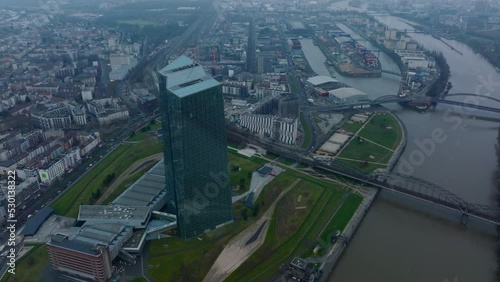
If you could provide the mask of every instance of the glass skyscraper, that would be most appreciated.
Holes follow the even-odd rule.
[[[188,57],[181,56],[160,71],[158,76],[160,93],[160,103],[163,125],[164,158],[166,174],[167,198],[167,210],[177,215],[179,236],[184,239],[192,238],[232,221],[231,194],[227,154],[227,146],[223,99],[221,85],[215,80],[206,74],[202,67]]]

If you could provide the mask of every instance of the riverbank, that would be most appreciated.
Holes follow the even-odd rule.
[[[363,201],[356,212],[351,219],[343,233],[346,239],[341,243],[337,243],[328,254],[329,258],[327,261],[322,263],[320,268],[324,273],[320,281],[327,281],[330,279],[337,264],[345,252],[349,243],[354,237],[357,231],[361,225],[364,219],[371,207],[378,194],[380,189],[376,188],[367,188]],[[391,115],[399,124],[402,134],[399,145],[395,150],[388,163],[386,171],[391,172],[395,167],[398,161],[402,155],[407,145],[407,130],[402,121],[395,115],[391,113]]]
[[[495,147],[496,151],[497,163],[497,168],[495,172],[494,179],[495,182],[497,187],[497,190],[495,191],[497,202],[498,207],[500,207],[500,129],[499,127],[498,132],[497,143]],[[500,226],[497,226],[497,239],[496,237],[497,245],[497,281],[500,281]]]
[[[487,45],[500,45],[500,41],[485,37],[478,34],[462,33],[447,33],[448,39],[452,39],[456,41],[460,42],[466,45],[470,48],[476,53],[488,61],[492,66],[496,67],[500,66],[500,56],[497,54],[494,52],[498,52],[498,48],[493,48],[494,51],[488,53],[487,50],[491,50]],[[426,31],[430,29],[427,22],[417,18],[408,17],[403,14],[397,14],[388,12],[390,15],[408,20],[417,23],[417,25],[404,21],[407,24],[413,27],[418,30]],[[462,55],[464,54],[443,40],[441,38],[440,40],[453,50]],[[437,29],[442,28],[447,28],[445,27],[437,27]]]
[[[408,106],[417,110],[426,109],[430,106],[430,101],[421,100],[423,96],[435,97],[439,97],[447,94],[450,89],[448,82],[450,70],[445,58],[441,53],[434,51],[427,50],[421,47],[417,51],[429,58],[427,66],[421,65],[408,68],[406,64],[411,65],[408,60],[405,63],[399,53],[392,49],[388,48],[377,39],[382,37],[387,39],[387,35],[381,34],[379,28],[382,24],[387,34],[387,27],[372,16],[365,13],[359,14],[354,12],[352,17],[364,19],[372,22],[372,28],[363,28],[359,29],[355,24],[349,25],[349,20],[342,22],[357,35],[369,41],[393,60],[399,66],[401,73],[407,75],[402,75],[398,95],[401,97],[417,97],[417,101],[408,102]],[[406,38],[413,39],[409,36],[405,35]],[[431,65],[432,61],[436,64]],[[414,50],[407,50],[411,52]]]

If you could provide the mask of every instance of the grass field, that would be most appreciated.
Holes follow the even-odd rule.
[[[162,151],[162,145],[160,141],[150,138],[136,144],[121,144],[112,152],[97,164],[89,170],[85,176],[75,183],[61,196],[50,205],[56,214],[74,217],[78,216],[79,206],[82,204],[92,204],[91,194],[100,189],[102,194],[107,187],[103,187],[103,180],[109,174],[113,173],[117,176],[121,175],[125,170],[138,160],[152,155]]]
[[[329,242],[330,238],[330,234],[334,233],[337,230],[344,230],[352,216],[360,205],[362,201],[362,197],[358,195],[354,194],[349,194],[345,200],[342,205],[333,218],[328,224],[324,230],[320,235],[322,242]]]
[[[367,125],[360,131],[358,135],[362,137],[370,140],[381,145],[391,149],[395,149],[399,144],[402,137],[402,133],[399,124],[394,117],[390,114],[378,114],[373,116]]]
[[[310,166],[308,164],[300,163],[297,165],[297,168],[307,168]]]
[[[16,271],[14,276],[8,273],[2,278],[1,282],[25,282],[42,281],[36,279],[32,274],[41,273],[42,268],[47,264],[49,260],[47,248],[47,245],[43,244],[33,245],[33,248],[18,261],[16,263]]]
[[[280,156],[271,152],[266,152],[266,153],[265,157],[269,159],[272,159],[273,160],[279,157]]]
[[[335,162],[339,163],[343,163],[350,166],[355,169],[366,173],[370,173],[378,169],[383,169],[387,167],[387,165],[375,164],[370,163],[366,164],[362,162],[346,160],[336,159]]]
[[[179,238],[171,238],[151,241],[150,249],[150,255],[147,264],[146,271],[154,281],[201,281],[204,277],[223,248],[223,244],[227,241],[227,236],[219,237],[210,237],[205,235],[200,237],[203,241],[197,239],[193,239],[185,241]]]
[[[347,131],[354,133],[359,132],[345,148],[341,152],[335,161],[344,163],[354,167],[366,173],[370,173],[380,168],[386,168],[386,165],[392,156],[394,151],[401,142],[402,136],[402,130],[396,119],[391,114],[385,113],[374,115],[360,131],[362,125],[358,123],[344,123],[343,128]],[[364,140],[360,141],[359,137]]]
[[[384,148],[372,143],[365,141],[361,142],[357,140],[357,137],[355,137],[344,150],[340,153],[339,157],[344,158],[364,161],[377,163],[381,163],[386,164],[392,155],[392,152]]]
[[[241,193],[245,192],[249,189],[251,181],[252,173],[261,167],[263,164],[256,162],[250,158],[242,156],[231,150],[230,150],[228,155],[229,159],[230,173],[230,180],[231,186],[240,185],[240,189],[234,192]]]
[[[129,136],[127,139],[127,141],[133,142],[145,140],[148,137],[146,133],[154,131],[160,129],[162,125],[160,125],[162,124],[157,122],[153,124],[148,124],[145,126],[149,126],[149,130],[145,131],[142,131],[142,129],[137,130],[133,136]]]
[[[285,263],[295,255],[310,254],[319,239],[324,226],[329,226],[326,230],[343,226],[355,210],[355,205],[345,211],[341,207],[339,213],[330,221],[334,212],[338,207],[346,192],[340,187],[323,181],[293,170],[287,170],[271,181],[260,194],[255,203],[258,208],[255,214],[241,202],[233,204],[233,213],[234,223],[190,240],[185,241],[175,237],[152,241],[149,246],[149,255],[146,270],[154,281],[201,281],[230,239],[261,217],[282,191],[300,178],[300,182],[277,204],[274,216],[269,226],[265,244],[226,281],[247,281],[258,276],[255,281],[267,281],[277,273],[280,263]],[[246,158],[230,150],[229,157],[233,165],[241,167],[243,171],[251,171],[267,161],[256,157]],[[248,217],[245,221],[242,215],[242,210],[247,210]]]
[[[273,191],[277,192],[283,187],[280,185],[276,185],[276,181],[283,180],[283,184],[291,183],[295,178],[290,176],[284,177],[280,176],[264,188],[257,203],[259,207],[257,214],[253,214],[253,210],[246,208],[242,202],[238,202],[233,205],[233,216],[236,222],[198,237],[202,239],[202,242],[196,238],[185,241],[178,238],[170,238],[151,241],[149,248],[149,258],[147,263],[152,266],[146,268],[147,273],[153,278],[153,281],[201,281],[217,258],[225,245],[230,239],[243,230],[251,224],[264,213],[275,197],[268,193]],[[238,154],[232,150],[229,150],[229,161],[231,166],[239,166],[242,170],[234,177],[238,183],[241,175],[243,177],[248,176],[248,172],[252,172],[262,166],[266,161],[262,159],[254,157],[248,158]],[[243,210],[247,210],[247,220],[244,220],[241,215]],[[164,271],[167,266],[169,271]],[[250,183],[250,178],[246,182]]]
[[[152,164],[145,168],[140,170],[129,176],[117,187],[115,189],[113,192],[111,192],[107,198],[103,200],[102,205],[107,205],[110,203],[126,190],[129,186],[139,179],[140,177],[144,175],[144,173],[148,171],[154,164]]]
[[[347,131],[352,133],[356,133],[363,125],[363,124],[357,122],[347,121],[343,124],[342,128]]]
[[[282,199],[277,206],[264,243],[259,249],[232,274],[224,281],[270,281],[277,275],[279,266],[290,261],[295,256],[309,255],[320,239],[321,232],[330,219],[333,213],[337,208],[345,192],[337,186],[307,177],[302,177],[301,182]],[[345,225],[344,221],[351,218],[353,212],[349,215],[343,213],[335,217],[331,222],[335,222],[339,226]],[[286,172],[286,177],[293,181],[299,173],[294,172]],[[302,198],[298,201],[300,194]],[[302,206],[307,207],[302,210]]]
[[[295,163],[295,161],[284,157],[281,157],[279,160],[279,162],[285,165],[289,166]]]
[[[309,147],[312,140],[311,134],[311,130],[306,121],[304,114],[301,111],[300,116],[300,122],[302,126],[304,131],[303,133],[301,147],[304,149],[310,148]]]

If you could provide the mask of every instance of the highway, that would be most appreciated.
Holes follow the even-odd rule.
[[[200,30],[206,23],[210,17],[215,17],[216,13],[207,13],[202,14],[191,26],[186,29],[182,35],[172,38],[166,43],[164,48],[151,57],[145,57],[133,70],[129,72],[125,78],[125,80],[143,81],[148,84],[148,88],[152,89],[154,83],[157,87],[157,82],[155,73],[166,65],[168,58],[181,50],[194,41],[195,43]],[[150,77],[146,78],[148,74]]]
[[[44,207],[49,205],[60,196],[77,181],[87,173],[90,168],[99,162],[106,156],[112,152],[122,141],[128,137],[132,125],[138,122],[138,117],[128,121],[110,142],[101,142],[102,146],[96,149],[81,162],[73,171],[68,174],[61,180],[50,186],[41,185],[41,188],[35,196],[24,204],[24,208],[17,210],[16,219],[18,220],[17,227],[19,231],[27,220],[28,215],[34,214]],[[142,78],[146,69],[150,72],[159,70],[170,56],[174,54],[197,38],[197,34],[206,23],[211,16],[216,16],[216,13],[202,13],[204,15],[199,18],[181,35],[169,41],[164,48],[155,55],[142,61],[131,71],[127,74],[126,79],[131,80]],[[103,69],[102,77],[103,79],[102,83],[106,85],[108,81],[106,80],[107,70],[103,70],[107,67],[100,62]],[[8,235],[5,230],[0,233],[0,242],[4,242]],[[143,120],[149,118],[145,117]]]
[[[17,222],[16,227],[18,232],[23,227],[27,220],[29,214],[33,215],[41,209],[49,205],[64,193],[68,189],[81,178],[94,166],[98,163],[114,150],[120,143],[128,137],[133,124],[140,122],[145,123],[149,121],[151,117],[149,116],[144,118],[138,117],[132,118],[117,131],[118,133],[111,137],[109,141],[101,141],[102,146],[95,149],[88,155],[83,158],[81,163],[70,172],[65,174],[64,178],[57,181],[50,186],[40,184],[40,190],[19,208],[16,210],[16,218]],[[7,230],[3,229],[0,233],[0,244],[4,244],[8,235]]]

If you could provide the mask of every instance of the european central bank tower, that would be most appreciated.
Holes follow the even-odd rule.
[[[178,232],[180,237],[184,239],[189,239],[226,224],[232,221],[231,198],[231,193],[228,164],[226,132],[222,91],[220,83],[206,74],[203,68],[190,58],[181,56],[159,71],[158,77],[160,93],[160,103],[163,127],[164,159],[166,174],[167,201],[167,210],[177,215]]]

